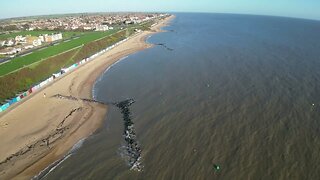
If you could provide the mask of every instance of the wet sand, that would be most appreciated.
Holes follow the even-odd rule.
[[[173,16],[165,20],[160,22],[149,31],[145,31],[133,36],[127,41],[93,60],[83,65],[44,88],[8,111],[1,114],[0,121],[0,179],[29,179],[38,173],[50,164],[61,158],[72,148],[75,143],[91,134],[101,126],[107,112],[107,107],[103,105],[80,101],[70,101],[51,97],[57,94],[85,98],[92,98],[92,88],[94,83],[104,70],[123,57],[138,51],[151,47],[152,45],[145,42],[146,38],[153,33],[160,32],[160,28],[173,18]]]

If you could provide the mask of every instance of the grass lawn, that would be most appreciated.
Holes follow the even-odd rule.
[[[37,50],[30,54],[22,57],[18,57],[13,59],[12,60],[0,65],[0,76],[2,76],[34,63],[48,58],[49,57],[54,56],[58,54],[69,50],[83,45],[87,43],[104,37],[114,33],[119,30],[109,30],[111,31],[101,32],[93,32],[87,33],[76,39],[67,42],[63,42],[57,45],[48,47],[44,49]]]

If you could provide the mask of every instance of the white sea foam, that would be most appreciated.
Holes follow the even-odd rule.
[[[82,146],[86,139],[87,138],[82,138],[84,139],[79,140],[63,158],[58,160],[51,164],[43,170],[37,175],[32,178],[32,180],[37,180],[41,179],[45,177],[55,169],[59,166],[66,160],[70,157]]]

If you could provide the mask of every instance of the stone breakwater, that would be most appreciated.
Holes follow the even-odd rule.
[[[115,107],[116,106],[120,109],[123,116],[124,124],[124,130],[123,135],[125,142],[125,154],[129,164],[131,166],[131,170],[141,171],[143,170],[143,166],[141,161],[141,150],[140,145],[139,145],[137,140],[133,122],[131,118],[131,113],[129,108],[135,101],[132,99],[127,99],[129,100],[122,101],[118,103],[115,103]]]
[[[173,51],[174,49],[168,47],[166,44],[162,43],[156,43],[155,45],[164,47],[165,49],[169,51]]]
[[[119,102],[113,102],[105,103],[95,100],[92,99],[78,98],[71,96],[66,96],[59,94],[57,94],[51,97],[55,98],[74,101],[82,101],[92,103],[96,103],[108,105],[113,105],[119,108],[121,112],[123,118],[124,124],[124,128],[123,135],[125,144],[124,148],[125,152],[123,152],[125,156],[126,161],[127,160],[131,170],[140,171],[144,170],[143,169],[141,154],[141,149],[136,137],[136,133],[134,128],[134,124],[131,117],[130,106],[135,102],[133,99],[129,99]]]

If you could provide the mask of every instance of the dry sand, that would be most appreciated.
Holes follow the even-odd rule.
[[[0,121],[0,179],[29,179],[38,173],[50,164],[64,156],[72,147],[75,143],[91,134],[101,126],[108,108],[104,105],[96,104],[80,101],[71,101],[51,97],[56,94],[69,95],[76,97],[87,98],[92,98],[92,88],[94,83],[104,70],[115,62],[125,56],[152,46],[145,42],[146,37],[156,32],[160,32],[160,27],[164,26],[174,16],[172,16],[160,22],[149,31],[142,32],[130,38],[129,40],[89,62],[52,83],[8,111],[1,114]]]

